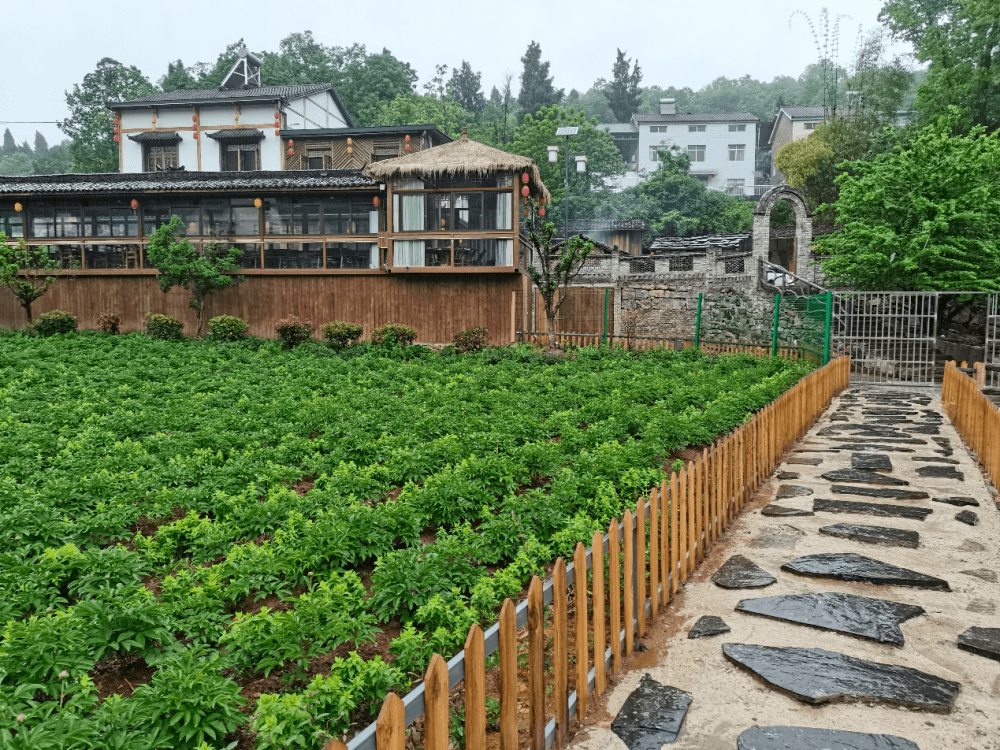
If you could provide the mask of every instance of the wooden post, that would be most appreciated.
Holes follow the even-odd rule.
[[[529,708],[529,725],[532,750],[545,750],[544,661],[543,585],[539,576],[533,576],[528,591],[528,672],[529,688],[528,692]]]
[[[658,533],[659,521],[659,499],[657,489],[653,488],[650,492],[649,500],[650,504],[649,521],[649,565],[650,587],[651,615],[654,619],[658,615],[659,603],[659,537]]]
[[[425,705],[424,750],[449,750],[449,716],[448,671],[446,661],[438,654],[433,654],[424,676],[425,694]]]
[[[589,642],[588,611],[586,549],[582,543],[578,543],[575,550],[574,561],[575,631],[576,640],[575,651],[577,706],[577,720],[582,721],[588,708]]]
[[[670,561],[669,522],[669,513],[670,505],[667,480],[662,480],[659,491],[660,503],[660,554],[661,576],[663,591],[662,602],[664,606],[671,600],[670,585],[671,580]],[[676,571],[672,574],[676,577]]]
[[[621,665],[621,588],[620,545],[618,523],[617,519],[612,519],[609,526],[609,560],[608,564],[609,578],[609,621],[610,629],[609,638],[612,660],[612,671],[617,672]]]
[[[623,573],[624,577],[624,609],[623,618],[625,633],[625,656],[629,656],[633,653],[634,643],[635,617],[634,577],[635,565],[635,552],[633,518],[630,510],[626,509],[624,516],[624,527],[623,531],[624,537]]]
[[[697,479],[694,461],[687,464],[687,490],[686,503],[687,533],[686,568],[687,574],[692,574],[696,566],[697,549],[696,544],[696,523],[695,492],[697,484]]]
[[[501,609],[499,620],[499,634],[500,686],[501,695],[500,702],[500,742],[501,750],[518,750],[517,704],[518,682],[516,615],[516,607],[510,599],[506,599]]]
[[[604,555],[603,550],[603,536],[599,531],[594,533],[592,541],[593,579],[592,578],[593,602],[594,647],[595,695],[602,695],[606,687],[606,671],[605,656],[606,648]]]
[[[556,560],[553,570],[552,604],[553,612],[552,628],[554,680],[554,696],[556,723],[556,747],[564,747],[568,737],[568,647],[567,640],[568,632],[566,566],[564,559],[560,557]]]
[[[677,472],[672,472],[670,480],[670,525],[669,530],[671,585],[671,596],[678,591],[680,575],[679,570],[679,506],[680,502],[679,479]]]
[[[679,544],[678,551],[680,574],[679,572],[679,583],[686,582],[688,569],[687,554],[689,548],[688,531],[688,517],[689,513],[687,481],[688,475],[688,467],[683,466],[677,478],[677,490],[674,495],[678,508],[678,536]]]
[[[406,741],[405,710],[402,700],[396,693],[388,693],[376,721],[376,743],[378,750],[405,750]]]
[[[473,624],[469,631],[464,645],[465,657],[464,695],[465,715],[465,742],[467,747],[486,747],[485,680],[484,634],[479,624]]]
[[[646,627],[645,605],[646,597],[646,536],[645,513],[645,501],[641,496],[636,503],[636,544],[635,548],[636,562],[636,591],[638,638],[645,637]]]

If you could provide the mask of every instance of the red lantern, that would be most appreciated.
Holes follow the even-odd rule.
[[[406,143],[404,146],[404,150],[408,152],[411,150],[411,147],[409,143]]]
[[[527,197],[528,197],[530,192],[529,187],[526,185],[522,187],[521,192],[522,196]]]
[[[541,217],[545,217],[546,211],[544,207],[540,207],[538,211],[538,215]]]
[[[293,148],[289,148],[287,151],[287,155],[291,156],[294,155],[294,150]]]
[[[289,138],[288,143],[289,147],[293,147],[294,145],[294,140],[290,139]]]
[[[196,123],[197,123],[198,119],[198,118],[197,114],[196,114],[192,116],[192,121]]]
[[[406,143],[410,143],[411,139],[411,137],[408,133],[405,137],[405,141]]]
[[[527,172],[523,173],[521,179],[523,184],[524,183],[528,183],[529,179],[529,176]]]
[[[114,135],[114,142],[118,143],[120,140],[120,138],[118,134]]]
[[[279,129],[275,129],[274,133],[277,137],[278,136],[280,135],[280,131]]]
[[[199,136],[198,131],[194,131],[193,133],[193,137],[194,139],[198,139]]]
[[[279,128],[280,126],[280,120],[278,119],[276,119],[274,124],[276,128]]]
[[[130,203],[130,207],[134,212],[138,207],[138,202],[136,199],[132,199]]]
[[[116,124],[113,128],[113,132],[116,133],[120,132],[119,131],[119,126]]]
[[[379,205],[380,201],[379,197],[374,195],[373,200],[373,205],[377,207]]]

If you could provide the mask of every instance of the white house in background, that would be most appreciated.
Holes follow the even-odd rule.
[[[772,183],[776,185],[785,183],[784,174],[779,171],[774,163],[774,158],[778,150],[788,142],[805,138],[813,132],[826,118],[826,108],[822,106],[783,106],[776,114],[773,123],[769,143],[771,153]]]
[[[332,84],[324,83],[284,86],[262,86],[260,80],[261,59],[244,48],[232,69],[218,89],[169,91],[127,101],[107,103],[115,116],[119,149],[120,172],[130,173],[178,170],[216,172],[245,171],[275,171],[284,169],[288,138],[294,139],[294,131],[353,128],[354,122]]]
[[[633,114],[629,129],[638,136],[633,160],[627,160],[630,175],[634,173],[636,182],[653,173],[659,166],[659,151],[676,146],[691,157],[690,175],[702,181],[710,189],[755,198],[755,177],[759,119],[751,113],[677,113],[675,99],[661,99],[659,114]],[[623,138],[620,125],[600,125],[618,141]]]

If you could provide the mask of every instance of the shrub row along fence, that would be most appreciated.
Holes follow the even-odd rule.
[[[574,346],[581,347],[601,344],[635,350],[662,348],[681,350],[698,346],[707,354],[720,354],[749,353],[760,357],[772,355],[794,360],[804,359],[816,363],[815,350],[806,346],[777,346],[768,341],[746,343],[727,340],[716,340],[647,336],[613,335],[557,332],[553,334],[559,347]],[[517,341],[542,346],[548,343],[548,333],[539,331],[517,331],[516,336]]]
[[[742,426],[719,441],[636,503],[635,511],[627,510],[622,520],[612,520],[607,533],[595,532],[590,549],[578,543],[572,562],[556,559],[551,578],[543,583],[536,575],[531,581],[526,600],[517,605],[506,599],[497,622],[484,632],[477,624],[470,627],[464,649],[447,663],[440,655],[433,655],[421,685],[404,697],[389,693],[376,720],[352,739],[347,750],[405,750],[407,728],[423,716],[423,749],[448,750],[451,690],[464,681],[464,735],[466,748],[486,747],[486,658],[498,652],[499,732],[500,750],[519,748],[519,718],[527,720],[527,742],[533,750],[565,745],[570,720],[585,716],[590,698],[605,692],[609,674],[618,670],[661,607],[670,603],[674,595],[769,474],[787,447],[807,430],[836,394],[849,384],[850,360],[844,356],[811,373]],[[519,645],[526,639],[526,669],[519,664]],[[525,705],[519,705],[519,684],[526,683]],[[344,744],[331,740],[324,750],[343,750]]]
[[[973,368],[958,367],[954,361],[947,361],[945,365],[943,376],[941,398],[944,410],[964,440],[974,451],[985,468],[994,486],[1000,486],[1000,441],[996,437],[1000,432],[1000,412],[983,391],[987,370],[999,371],[1000,366],[976,363]]]

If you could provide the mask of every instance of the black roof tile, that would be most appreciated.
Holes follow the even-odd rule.
[[[653,122],[658,123],[683,122],[705,123],[710,122],[759,122],[759,118],[749,112],[737,112],[733,113],[688,113],[666,114],[636,114],[632,116],[637,123]]]
[[[151,131],[132,134],[127,136],[130,140],[141,143],[174,143],[181,140],[181,136],[176,131],[170,131],[164,130],[162,131]]]
[[[231,128],[212,132],[205,134],[210,138],[221,141],[240,141],[259,140],[265,137],[262,130],[250,128]]]

